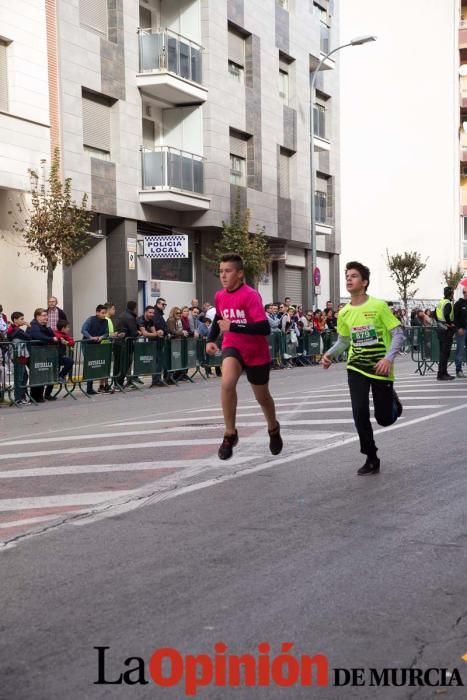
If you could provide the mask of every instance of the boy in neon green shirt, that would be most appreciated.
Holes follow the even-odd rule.
[[[394,316],[385,302],[371,297],[367,293],[370,277],[370,270],[361,263],[354,261],[346,264],[346,286],[352,301],[339,311],[337,327],[338,340],[324,355],[322,361],[324,369],[328,369],[332,363],[332,357],[336,356],[348,349],[348,378],[354,421],[359,435],[361,452],[367,456],[366,463],[357,471],[359,475],[377,474],[381,468],[370,419],[369,392],[371,387],[373,397],[375,418],[382,427],[392,425],[402,413],[402,406],[393,387],[394,378],[393,363],[404,342],[404,335],[398,319]]]

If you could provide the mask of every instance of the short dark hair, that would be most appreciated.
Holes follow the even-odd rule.
[[[446,286],[444,289],[444,296],[446,297],[452,294],[453,294],[453,288],[449,286]]]
[[[154,310],[154,306],[150,305],[147,305],[144,310],[144,312],[148,311],[149,310]]]
[[[238,270],[244,270],[244,262],[241,256],[235,253],[226,253],[220,257],[220,263],[224,263],[231,262],[236,266]]]
[[[201,312],[201,308],[200,310],[199,306],[193,306],[191,309],[191,311],[198,310],[196,311]]]
[[[44,313],[47,313],[47,310],[41,307],[38,307],[34,312],[34,318],[36,318]]]
[[[65,319],[61,319],[57,321],[57,330],[60,331],[70,325],[69,321]]]
[[[11,314],[11,320],[14,321],[19,318],[24,317],[24,313],[19,311],[16,311]]]
[[[107,301],[104,306],[105,306],[106,310],[108,310],[113,307],[115,307],[115,304],[113,302]]]
[[[164,303],[166,302],[165,298],[161,297],[158,297],[156,301],[156,305],[160,303],[160,302],[164,302]]]
[[[368,283],[366,286],[365,291],[368,289],[370,281],[370,271],[368,267],[359,262],[355,261],[351,261],[346,264],[345,272],[349,271],[350,269],[354,269],[358,271],[361,276],[363,281],[367,281]]]
[[[137,307],[137,302],[135,301],[128,301],[126,306],[127,310],[131,311],[135,311]]]
[[[96,313],[97,313],[104,310],[105,311],[107,310],[105,305],[102,304],[98,304],[96,307]]]

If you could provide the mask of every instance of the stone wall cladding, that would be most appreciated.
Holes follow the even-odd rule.
[[[228,20],[238,26],[243,27],[244,25],[244,0],[227,0],[227,12]]]
[[[112,215],[117,215],[116,179],[116,164],[95,158],[91,158],[91,189],[92,205],[95,210],[101,213]]]

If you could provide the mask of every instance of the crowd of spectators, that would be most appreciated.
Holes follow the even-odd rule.
[[[192,299],[189,305],[172,307],[166,315],[167,301],[159,296],[154,306],[148,304],[140,316],[137,312],[137,303],[133,300],[128,302],[125,310],[117,318],[115,305],[111,302],[97,305],[94,313],[85,320],[81,327],[81,340],[87,343],[109,343],[111,339],[140,338],[151,340],[168,337],[175,338],[198,337],[207,338],[215,315],[215,308],[207,301],[201,307],[197,299]],[[15,373],[15,402],[22,404],[30,403],[26,388],[28,380],[29,341],[58,347],[59,383],[66,383],[73,369],[72,349],[75,342],[71,335],[69,322],[56,297],[50,296],[46,308],[37,308],[31,321],[27,322],[22,311],[13,311],[9,320],[0,304],[0,341],[9,341],[17,347],[14,355]],[[284,332],[292,342],[298,342],[301,332],[314,330],[321,334],[327,331],[336,329],[338,313],[343,304],[335,310],[332,302],[328,301],[324,310],[304,311],[302,304],[293,304],[290,298],[286,297],[283,303],[267,303],[265,309],[272,332]],[[127,377],[132,357],[126,357],[126,364],[119,355],[118,343],[114,345],[114,360],[119,362],[118,384],[130,388],[135,388],[135,384],[141,381],[138,377]],[[54,385],[30,387],[30,395],[36,403],[57,400],[53,393]],[[101,379],[96,392],[92,381],[87,382],[85,392],[89,395],[113,392],[112,388],[107,379]],[[162,385],[162,377],[156,374],[152,378],[151,386]],[[177,376],[177,380],[188,379],[182,370]],[[220,369],[216,367],[216,373],[220,375]]]

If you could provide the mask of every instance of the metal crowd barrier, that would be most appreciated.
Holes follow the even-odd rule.
[[[10,404],[21,405],[24,397],[34,403],[34,388],[48,386],[53,387],[53,396],[75,397],[76,388],[88,397],[88,383],[99,382],[102,390],[123,392],[128,387],[139,389],[138,379],[151,376],[154,383],[177,384],[181,380],[193,381],[193,377],[198,373],[206,380],[212,371],[222,365],[221,349],[214,355],[206,354],[206,339],[190,337],[188,338],[126,339],[113,338],[99,342],[76,340],[73,348],[66,347],[65,354],[73,360],[73,366],[64,380],[60,380],[61,358],[64,346],[34,342],[22,343],[0,343],[0,401]],[[337,338],[336,332],[326,331],[322,333],[302,331],[298,337],[291,333],[273,331],[268,337],[272,369],[317,364],[321,356]]]
[[[421,375],[425,375],[427,371],[432,372],[436,370],[435,365],[439,364],[440,355],[438,335],[438,329],[434,326],[432,327],[414,327],[406,329],[407,346],[410,350],[411,359],[416,363],[417,367],[415,371]],[[456,336],[454,335],[448,364],[455,362],[456,344]]]

